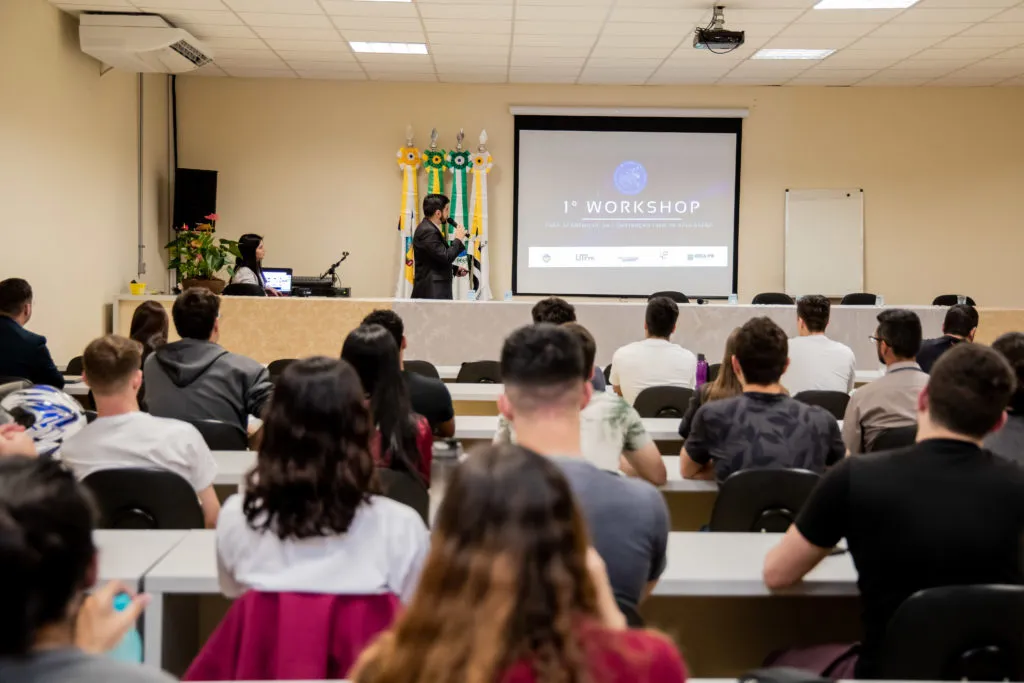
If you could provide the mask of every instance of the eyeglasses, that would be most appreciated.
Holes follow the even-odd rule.
[[[872,341],[879,343],[885,342],[887,343],[885,339],[877,336],[872,335],[872,336],[867,337]]]

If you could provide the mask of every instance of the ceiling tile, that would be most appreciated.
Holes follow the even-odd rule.
[[[287,65],[299,72],[304,71],[348,72],[358,71],[362,72],[363,68],[353,57],[348,61],[325,62],[306,60],[287,60]]]
[[[264,50],[269,46],[261,39],[257,38],[233,38],[215,37],[213,38],[202,39],[204,43],[215,50],[223,49]]]
[[[218,47],[216,50],[216,58],[236,58],[243,59],[250,56],[254,56],[258,58],[262,55],[271,55],[276,54],[268,47],[264,43],[260,49],[239,49]]]
[[[892,10],[876,9],[874,10],[831,10],[809,11],[800,16],[795,23],[800,24],[813,24],[818,25],[832,23],[874,23],[879,24],[884,23],[900,14],[902,10]]]
[[[726,8],[725,15],[726,27],[741,31],[747,25],[760,23],[775,24],[786,24],[796,20],[804,13],[800,10],[778,9],[736,9]]]
[[[422,4],[418,6],[419,15],[424,18],[437,19],[444,19],[458,21],[473,19],[511,21],[514,8],[510,5],[477,5],[445,4],[437,3],[435,4]],[[457,23],[451,27],[457,29]],[[520,8],[520,12],[526,8]]]
[[[591,53],[591,59],[597,58],[601,59],[621,61],[631,61],[639,59],[651,59],[660,62],[667,58],[672,51],[672,48],[652,48],[648,47],[626,48],[611,48],[596,46]]]
[[[112,9],[134,9],[134,6],[126,0],[81,0],[81,2],[74,0],[66,0],[55,4],[62,9],[69,12],[77,12],[91,10],[108,11]]]
[[[434,39],[439,34],[432,34],[430,38],[429,45],[430,50],[433,54],[438,55],[449,53],[486,55],[494,53],[505,54],[509,51],[509,44],[510,38],[507,36],[502,36],[500,40],[495,40],[493,43],[485,45],[475,45]]]
[[[400,18],[413,19],[417,18],[416,5],[410,2],[369,2],[358,0],[321,0],[321,4],[327,14],[335,16],[353,16],[387,18]]]
[[[631,85],[643,85],[652,74],[652,70],[608,69],[599,69],[595,70],[585,69],[579,76],[578,82],[586,84],[608,84]]]
[[[892,74],[884,71],[858,83],[857,86],[913,87],[923,85],[931,79],[910,74]]]
[[[319,70],[297,69],[296,71],[300,78],[310,80],[367,80],[367,76],[362,70],[354,71],[327,71]]]
[[[280,57],[291,63],[295,62],[304,64],[310,62],[319,62],[328,64],[335,63],[347,63],[354,62],[354,55],[349,51],[342,52],[338,51],[302,50],[278,50],[277,53]]]
[[[979,8],[983,7],[1004,8],[1011,7],[1019,3],[1021,0],[921,0],[915,7],[917,8]]]
[[[275,13],[296,14],[320,14],[324,13],[316,0],[223,0],[229,7],[237,12]],[[166,0],[171,3],[177,0]]]
[[[226,11],[227,9],[220,0],[140,0],[132,3],[137,7],[145,11],[158,13],[164,9],[191,10]]]
[[[947,62],[936,60],[934,66],[930,66],[928,62],[917,62],[912,64],[904,63],[898,64],[886,70],[886,72],[896,75],[906,75],[921,78],[937,78],[951,73],[958,70],[964,66],[963,64],[951,64]]]
[[[798,78],[802,80],[813,81],[825,81],[835,84],[845,84],[851,81],[857,81],[871,76],[877,73],[878,69],[823,70],[816,68],[812,68],[800,74]]]
[[[1024,60],[1024,47],[1020,47],[997,53],[992,57],[995,59],[1009,59]]]
[[[269,46],[276,51],[312,51],[335,52],[350,52],[349,48],[346,42],[339,39],[335,41],[309,41],[278,39],[267,39],[266,41]]]
[[[694,26],[698,24],[706,24],[708,19],[707,12],[702,9],[683,9],[626,7],[617,6],[612,10],[609,20],[614,21],[650,23],[654,24],[663,23],[682,23]]]
[[[931,81],[928,85],[932,86],[949,87],[985,87],[992,86],[1005,79],[997,77],[962,76],[955,74]]]
[[[556,69],[534,68],[519,69],[514,67],[509,69],[509,81],[515,83],[574,83],[579,73],[579,69]]]
[[[235,13],[228,11],[170,10],[161,10],[159,13],[163,18],[177,26],[186,25],[199,25],[208,26],[213,25],[242,26],[242,22]]]
[[[1003,78],[1015,77],[1024,73],[1024,62],[1017,62],[1010,60],[986,60],[971,65],[960,71],[965,75],[996,76]]]
[[[333,26],[330,20],[325,15],[301,14],[255,13],[246,12],[237,15],[246,24],[252,27],[278,27],[301,28],[329,28]]]
[[[997,85],[1004,87],[1024,87],[1024,76],[1016,78],[1001,82]]]
[[[906,39],[950,36],[959,33],[971,26],[967,23],[933,23],[899,24],[891,22],[878,28],[872,33],[870,37],[898,39]]]
[[[562,35],[591,35],[596,37],[603,25],[599,22],[557,22],[535,21],[522,21],[516,20],[514,29],[517,36],[521,34]]]
[[[225,58],[217,57],[214,62],[223,69],[240,68],[283,69],[289,68],[289,65],[275,54],[271,52],[257,57],[253,56],[249,56],[242,58]]]
[[[679,36],[665,35],[650,35],[644,36],[612,35],[602,34],[596,43],[596,47],[603,48],[634,48],[639,47],[675,49],[681,44],[691,43],[693,39],[689,36],[684,36],[681,40]]]
[[[955,36],[935,45],[936,48],[963,49],[1008,48],[1017,46],[1024,43],[1024,37],[1008,36],[990,36],[986,37],[968,36]]]
[[[424,81],[436,82],[438,80],[436,74],[428,73],[380,72],[382,73],[369,73],[369,79],[375,81],[417,82]]]
[[[438,70],[445,69],[464,71],[470,67],[505,67],[508,63],[508,54],[467,55],[440,55],[435,52],[433,61]]]
[[[617,7],[624,7],[663,8],[681,9],[695,9],[704,11],[705,15],[709,16],[709,3],[704,0],[617,0]],[[811,0],[799,0],[806,3]]]
[[[211,25],[200,25],[182,24],[180,26],[198,38],[202,39],[215,38],[255,38],[256,34],[249,28],[245,26]]]
[[[998,48],[980,49],[967,49],[959,50],[934,48],[922,51],[914,56],[918,59],[954,59],[976,61],[991,56],[1000,51]]]
[[[787,86],[822,87],[827,86],[839,87],[855,85],[864,79],[864,76],[856,72],[832,72],[833,78],[822,78],[806,74],[802,74],[787,82]]]
[[[976,25],[964,31],[959,35],[966,36],[1018,36],[1024,38],[1024,20],[1017,22],[988,22]]]
[[[893,19],[893,24],[922,23],[949,23],[964,22],[974,23],[983,21],[999,13],[1000,9],[979,7],[974,8],[944,9],[933,9],[912,7]]]
[[[614,4],[614,0],[558,0],[559,6],[570,6],[591,8],[595,10],[607,9],[610,5]],[[551,0],[516,0],[517,10],[523,7],[537,5],[545,5],[549,4]]]
[[[219,67],[214,64],[209,64],[196,70],[181,75],[188,77],[192,76],[211,77],[209,76],[218,77],[225,77],[227,74]]]
[[[338,29],[361,29],[377,31],[422,31],[422,25],[418,18],[377,18],[350,16],[332,16],[331,20]]]
[[[507,83],[507,71],[503,70],[496,72],[471,73],[447,72],[438,74],[438,78],[441,82],[450,83]]]
[[[271,27],[257,27],[253,29],[263,39],[277,39],[311,41],[337,41],[342,39],[336,28]]]
[[[804,24],[794,23],[777,34],[777,38],[803,38],[826,37],[843,37],[858,38],[867,34],[878,28],[879,24],[848,23],[838,24]]]
[[[905,59],[906,55],[902,53],[891,54],[893,53],[867,50],[843,50],[830,56],[821,62],[816,68],[829,70],[852,69],[878,69],[885,68]]]
[[[490,20],[469,20],[456,22],[446,19],[422,19],[423,26],[427,31],[448,32],[455,30],[463,32],[492,33],[496,34],[503,33],[510,33],[512,29],[512,21]]]
[[[229,76],[237,77],[260,78],[296,78],[295,72],[290,69],[266,69],[239,67],[224,69]]]
[[[516,32],[512,37],[513,46],[590,46],[594,44],[597,37],[597,34],[568,35],[548,34],[524,34]]]
[[[649,74],[659,67],[665,59],[654,59],[640,58],[634,59],[612,58],[601,57],[592,55],[587,61],[586,68],[591,69],[612,70],[617,69],[635,71],[646,70]]]
[[[849,45],[858,39],[855,37],[825,37],[817,38],[805,37],[801,38],[789,37],[784,37],[780,35],[768,41],[763,47],[773,49],[804,49],[827,50],[839,50]]]
[[[1001,23],[1012,22],[1024,22],[1024,6],[1015,9],[1011,9],[994,17],[993,21]]]
[[[579,6],[563,6],[546,4],[544,5],[525,5],[516,8],[515,17],[517,21],[549,21],[574,22],[581,18],[581,12]],[[587,18],[591,20],[604,20],[603,7],[592,13],[588,13]]]
[[[856,50],[868,50],[883,51],[889,53],[903,53],[908,56],[915,52],[929,47],[941,41],[941,37],[888,38],[868,35],[848,47]]]
[[[689,24],[681,24],[668,22],[660,24],[645,23],[617,22],[608,21],[603,28],[602,35],[633,36],[643,37],[649,35],[658,35],[679,38],[693,35],[693,26]]]
[[[535,57],[530,55],[513,52],[510,63],[510,67],[525,67],[542,68],[546,66],[555,69],[581,68],[586,61],[586,57]]]
[[[590,49],[585,47],[571,47],[560,46],[556,47],[514,47],[512,53],[515,56],[525,56],[537,58],[577,58],[586,59],[590,53]]]
[[[421,31],[397,31],[393,30],[381,31],[362,29],[338,29],[345,41],[376,42],[395,42],[418,43],[426,43],[426,35]]]

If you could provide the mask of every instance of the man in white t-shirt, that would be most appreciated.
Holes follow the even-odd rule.
[[[108,335],[90,342],[83,355],[84,379],[92,391],[97,407],[98,418],[64,443],[61,449],[61,458],[80,480],[97,471],[125,468],[159,469],[172,472],[187,480],[197,493],[207,528],[215,528],[220,508],[213,486],[217,470],[212,454],[198,430],[190,424],[172,419],[155,417],[140,411],[136,396],[142,382],[141,361],[142,346],[133,340],[115,335]]]
[[[820,294],[801,297],[797,304],[797,322],[799,337],[789,340],[789,367],[780,382],[792,396],[808,390],[851,392],[855,385],[856,358],[850,347],[830,339],[824,334],[830,318],[830,301]]]
[[[634,342],[618,349],[613,356],[610,380],[616,392],[632,405],[641,391],[650,387],[660,386],[695,387],[697,359],[694,353],[670,341],[670,337],[675,331],[679,313],[677,303],[666,297],[653,297],[648,303],[645,319],[646,338],[642,341]]]

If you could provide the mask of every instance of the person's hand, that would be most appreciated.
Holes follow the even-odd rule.
[[[461,277],[466,275],[468,274],[468,270],[466,268],[460,267],[457,271],[457,276]]]
[[[0,426],[0,457],[13,456],[18,456],[37,457],[37,452],[33,440],[26,432],[24,428],[19,425],[13,423]]]
[[[457,225],[454,234],[454,238],[460,241],[465,241],[467,237],[467,231],[465,227],[461,225]]]
[[[599,617],[606,628],[613,630],[624,630],[627,626],[626,619],[616,603],[604,561],[593,547],[587,549],[586,563],[588,572],[595,587]]]
[[[271,297],[279,297],[283,295],[278,291],[270,287],[265,289],[266,296]]]
[[[117,646],[125,635],[136,623],[151,599],[145,594],[136,596],[122,582],[111,581],[85,598],[76,620],[75,645],[88,654],[103,654]],[[132,603],[124,610],[119,612],[114,609],[114,598],[121,593],[127,593],[132,596]]]

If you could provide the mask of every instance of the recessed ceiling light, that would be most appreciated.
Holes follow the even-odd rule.
[[[422,43],[399,43],[377,42],[360,42],[350,41],[349,45],[354,52],[365,53],[404,54],[424,55],[428,54],[426,45]]]
[[[920,0],[821,0],[815,5],[814,9],[904,9],[912,6]]]
[[[834,53],[835,49],[761,49],[752,56],[752,59],[769,60],[820,60],[825,58]]]

